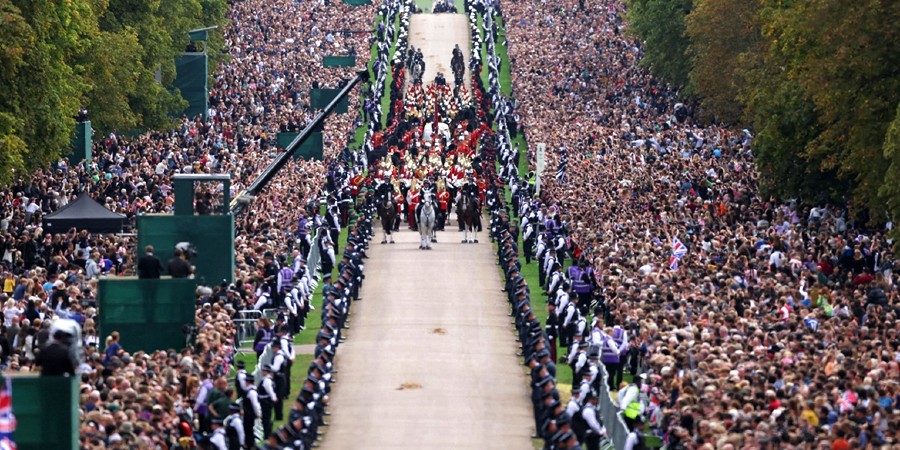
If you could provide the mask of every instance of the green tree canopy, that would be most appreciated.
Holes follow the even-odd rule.
[[[900,93],[900,2],[877,0],[847,2],[840,0],[674,0],[631,0],[628,16],[632,31],[644,42],[646,62],[654,73],[696,98],[706,118],[755,130],[754,151],[760,166],[762,185],[765,191],[784,196],[798,196],[807,201],[837,200],[868,211],[867,216],[877,221],[885,219],[885,204],[895,205],[900,194],[894,174],[888,172],[896,157],[896,144],[889,141],[888,129],[895,120]]]
[[[763,48],[759,25],[759,11],[762,3],[745,0],[694,0],[693,9],[686,18],[685,33],[690,43],[687,52],[690,57],[689,90],[698,97],[705,116],[729,124],[739,124],[743,113],[743,104],[738,101],[738,93],[742,88],[744,71],[758,63]]]
[[[0,0],[0,98],[0,184],[12,181],[31,169],[44,166],[69,151],[77,113],[83,106],[89,111],[95,128],[102,132],[115,129],[167,128],[172,125],[170,117],[184,109],[186,102],[170,88],[175,77],[174,59],[187,47],[189,29],[213,25],[224,26],[227,0],[72,0],[60,1]],[[213,33],[211,39],[213,54],[221,47],[222,37],[220,31]]]
[[[643,41],[645,54],[642,62],[656,75],[677,86],[687,86],[690,69],[690,62],[686,53],[689,43],[685,33],[685,18],[691,12],[693,0],[628,0],[628,17],[630,31]]]

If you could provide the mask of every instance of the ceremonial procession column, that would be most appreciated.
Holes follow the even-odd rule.
[[[462,244],[455,224],[438,233],[439,240],[430,252],[418,250],[419,235],[402,226],[394,245],[371,245],[361,301],[354,306],[349,338],[336,358],[337,381],[331,393],[331,423],[321,446],[327,449],[379,449],[412,448],[458,449],[530,449],[533,420],[526,376],[515,355],[518,349],[507,312],[507,300],[500,290],[502,282],[486,232],[480,244]],[[411,45],[422,49],[426,59],[426,70],[432,80],[436,71],[448,74],[452,49],[457,43],[468,55],[469,27],[464,15],[441,14],[437,15],[414,15],[411,21]]]

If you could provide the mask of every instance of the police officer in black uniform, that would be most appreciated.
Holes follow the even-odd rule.
[[[259,396],[255,386],[252,382],[245,391],[241,403],[243,414],[244,448],[251,449],[255,444],[254,427],[256,419],[262,415],[262,411]]]
[[[263,271],[266,285],[269,287],[269,291],[275,308],[279,308],[282,304],[281,300],[283,296],[278,288],[278,274],[280,270],[280,266],[276,263],[273,252],[267,251],[264,254],[264,266]]]
[[[265,364],[261,369],[263,377],[260,384],[259,399],[262,415],[262,423],[264,436],[269,436],[272,431],[272,415],[275,405],[275,403],[278,399],[278,393],[275,387],[275,383],[273,379],[273,369],[270,364]]]
[[[223,420],[223,422],[228,450],[240,450],[246,441],[244,434],[243,424],[240,412],[241,408],[240,404],[236,403],[229,404],[229,410],[230,414]]]

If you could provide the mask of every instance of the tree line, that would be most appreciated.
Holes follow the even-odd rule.
[[[755,134],[753,150],[758,164],[763,193],[815,203],[832,202],[848,205],[855,216],[873,224],[900,218],[900,26],[900,1],[881,0],[627,0],[630,32],[643,42],[644,64],[657,76],[679,88],[683,97],[693,100],[700,118],[735,127],[749,127]]]
[[[172,125],[171,116],[184,109],[188,103],[171,87],[175,77],[175,57],[186,49],[189,42],[187,31],[201,27],[225,24],[227,0],[0,0],[0,183],[7,183],[36,168],[45,166],[68,152],[79,112],[86,108],[95,129],[101,133],[111,130],[163,129]],[[221,30],[211,36],[209,48],[220,49],[223,43]]]

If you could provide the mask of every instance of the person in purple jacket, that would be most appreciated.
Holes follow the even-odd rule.
[[[572,283],[572,289],[578,298],[578,306],[582,316],[587,317],[589,312],[593,288],[593,278],[591,270],[586,264],[585,259],[580,259],[577,265],[570,266],[568,270],[568,276]]]

